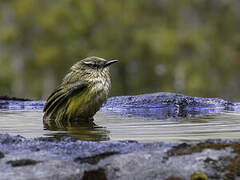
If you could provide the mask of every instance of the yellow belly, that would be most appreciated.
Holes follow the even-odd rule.
[[[95,92],[92,90],[88,91],[85,91],[71,97],[68,101],[66,109],[66,115],[68,119],[80,119],[87,120],[93,116],[100,108],[102,104],[106,99],[106,95],[100,94],[96,97]]]

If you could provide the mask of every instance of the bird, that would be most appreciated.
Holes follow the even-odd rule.
[[[70,72],[65,76],[59,86],[51,93],[46,102],[44,106],[43,112],[44,112],[43,118],[43,122],[45,126],[50,126],[54,124],[58,127],[66,126],[72,122],[89,122],[93,121],[93,117],[97,111],[101,108],[102,104],[106,102],[111,86],[110,74],[109,70],[109,66],[119,61],[117,60],[106,60],[100,57],[92,56],[81,60],[76,63],[70,68]]]

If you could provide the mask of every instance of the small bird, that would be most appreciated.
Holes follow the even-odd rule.
[[[71,67],[71,71],[65,76],[62,82],[56,89],[48,98],[43,110],[44,112],[43,121],[45,125],[49,125],[53,123],[58,124],[61,126],[65,126],[69,123],[73,122],[92,121],[95,114],[106,101],[108,96],[111,84],[110,78],[109,65],[118,62],[117,60],[110,60],[108,61],[102,58],[97,57],[93,56],[94,57],[88,57],[84,59],[79,61]]]

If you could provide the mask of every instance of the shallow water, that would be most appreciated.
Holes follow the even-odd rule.
[[[45,136],[46,137],[54,137],[59,138],[63,136],[72,136],[82,140],[87,140],[102,141],[108,140],[112,141],[123,140],[136,140],[142,142],[167,141],[175,141],[180,140],[184,141],[208,139],[212,138],[233,139],[240,139],[240,114],[227,112],[216,115],[194,117],[182,119],[152,120],[136,117],[125,117],[102,112],[98,112],[94,118],[95,125],[94,127],[84,126],[75,127],[60,131],[54,131],[44,130],[42,120],[43,113],[40,111],[0,110],[0,133],[7,133],[11,135],[19,135],[32,138]]]

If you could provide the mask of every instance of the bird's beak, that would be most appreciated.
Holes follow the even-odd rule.
[[[118,62],[118,60],[110,60],[106,62],[104,66],[105,67],[106,67],[114,63]]]

